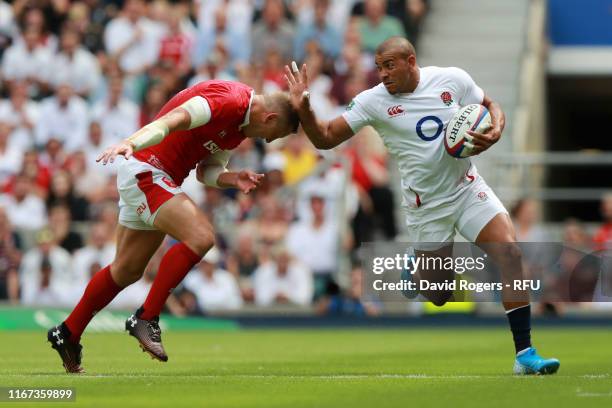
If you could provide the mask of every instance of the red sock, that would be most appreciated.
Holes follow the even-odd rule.
[[[110,303],[123,288],[119,287],[112,278],[109,265],[97,272],[93,277],[87,286],[79,302],[72,312],[64,322],[70,331],[70,340],[74,342],[79,342],[81,336],[86,327],[96,313]]]
[[[182,242],[172,246],[163,257],[160,263],[159,269],[146,299],[142,307],[143,311],[138,318],[149,320],[159,315],[167,299],[172,291],[183,279],[190,270],[200,261],[202,257],[194,252]]]

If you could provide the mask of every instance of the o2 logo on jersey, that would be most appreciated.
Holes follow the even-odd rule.
[[[416,129],[417,134],[422,140],[427,141],[432,141],[439,137],[443,133],[444,125],[441,119],[436,116],[427,116],[422,118],[417,122]],[[423,126],[429,127],[431,126],[430,122],[434,122],[433,124],[437,127],[434,133],[430,135],[426,135],[423,131]]]
[[[209,154],[214,154],[221,150],[221,149],[217,144],[210,140],[203,144],[203,146],[211,153]]]

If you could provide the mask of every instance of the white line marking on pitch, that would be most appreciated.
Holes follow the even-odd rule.
[[[435,380],[440,379],[457,380],[513,378],[513,379],[536,378],[544,378],[544,376],[520,376],[508,374],[509,375],[440,375],[418,374],[360,374],[316,375],[293,375],[271,374],[234,374],[223,375],[207,374],[200,375],[178,374],[170,373],[167,375],[143,374],[86,374],[75,376],[78,378],[85,378],[89,379],[102,378],[167,378],[220,379],[285,379],[306,380],[310,379],[337,380],[382,379],[414,379]],[[551,377],[560,378],[581,378],[594,380],[610,378],[610,374],[591,374],[587,375],[574,376],[564,375],[555,375]],[[56,374],[1,374],[6,377],[23,377],[27,378],[46,377],[50,377],[57,378],[60,373]],[[609,394],[601,394],[606,397]]]

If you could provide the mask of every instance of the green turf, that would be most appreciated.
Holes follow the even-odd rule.
[[[612,331],[600,329],[541,329],[536,332],[536,342],[545,356],[556,356],[562,361],[560,372],[556,376],[518,377],[511,375],[513,349],[509,332],[503,328],[481,329],[463,329],[445,328],[436,330],[279,330],[224,332],[168,332],[163,339],[171,360],[165,364],[152,360],[137,347],[136,341],[124,334],[91,334],[84,337],[84,365],[88,374],[77,376],[64,374],[58,357],[45,341],[44,333],[0,332],[0,386],[39,387],[75,387],[78,401],[64,406],[113,407],[139,406],[148,407],[374,407],[378,408],[395,407],[612,407]],[[29,404],[12,404],[23,408]],[[10,404],[0,402],[0,408]]]

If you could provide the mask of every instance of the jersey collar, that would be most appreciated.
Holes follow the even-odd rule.
[[[250,121],[250,115],[251,107],[254,97],[254,92],[252,89],[250,96],[249,105],[247,111],[246,111],[244,120],[242,124],[240,125],[239,126],[239,130],[241,130],[248,125],[249,125]]]

